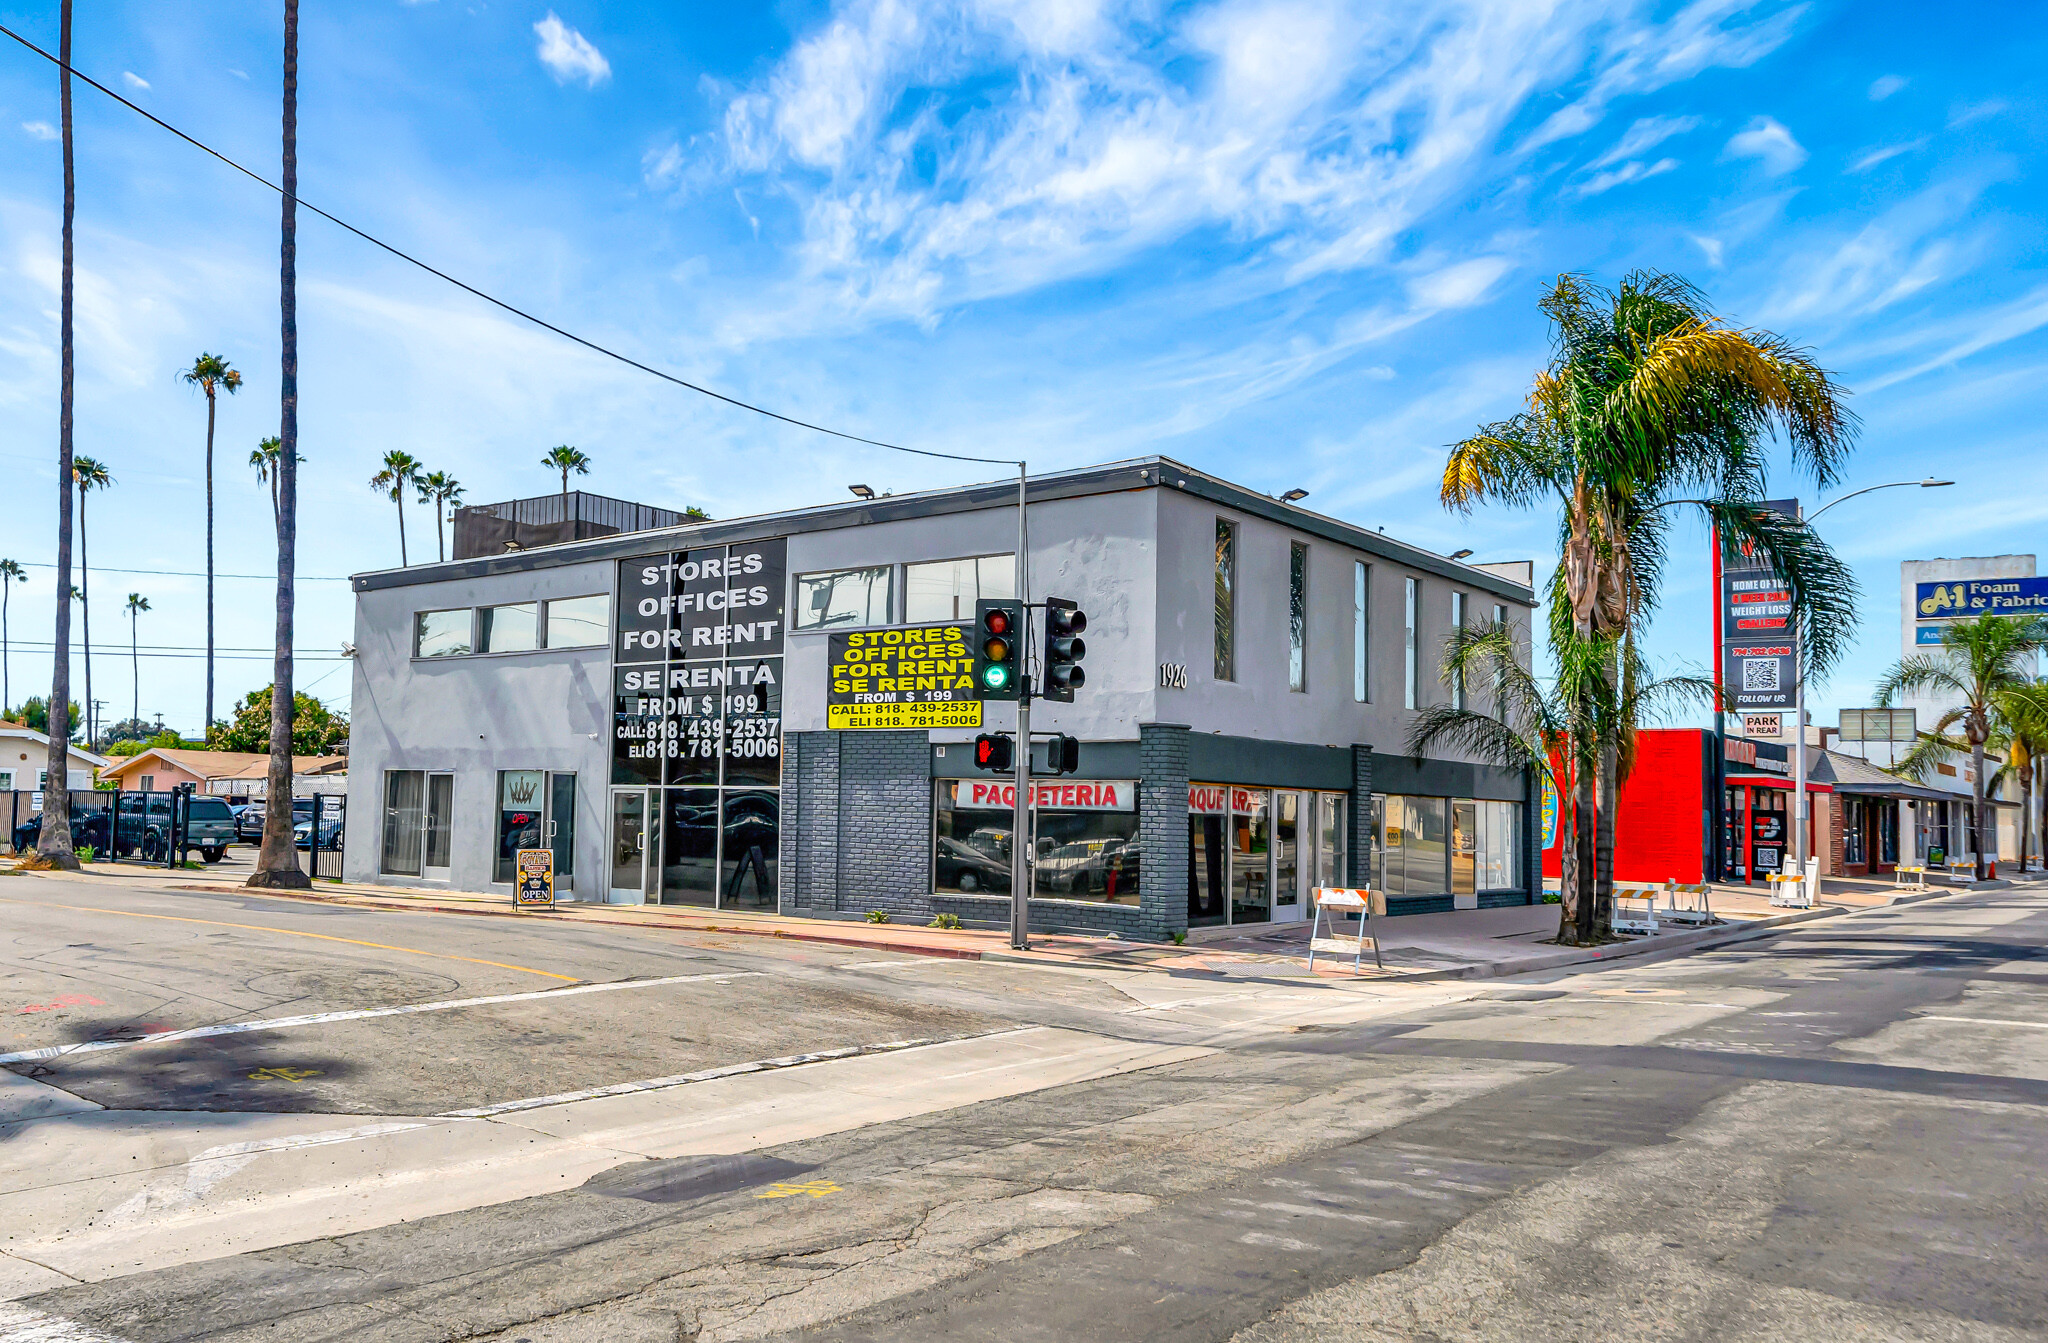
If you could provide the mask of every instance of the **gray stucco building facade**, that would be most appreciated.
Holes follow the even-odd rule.
[[[654,530],[357,576],[347,879],[509,893],[517,848],[553,847],[561,891],[583,901],[690,903],[818,916],[1003,921],[1009,902],[1010,815],[1007,782],[972,767],[973,729],[828,730],[825,710],[829,635],[839,632],[971,623],[976,599],[1013,597],[1017,486],[1003,482]],[[1503,619],[1526,630],[1534,603],[1527,566],[1463,564],[1155,456],[1038,477],[1028,484],[1027,601],[1070,597],[1088,614],[1086,684],[1072,704],[1037,702],[1032,727],[1082,741],[1079,773],[1037,784],[1032,925],[1156,940],[1193,928],[1301,919],[1315,886],[1375,886],[1396,914],[1538,899],[1534,781],[1524,773],[1402,752],[1415,707],[1455,696],[1436,673],[1449,629]],[[1011,728],[1014,706],[988,702],[981,731]]]

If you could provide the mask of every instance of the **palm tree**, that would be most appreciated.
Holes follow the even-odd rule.
[[[221,390],[233,395],[242,384],[242,377],[222,356],[201,352],[190,369],[182,370],[180,377],[189,384],[199,386],[206,398],[208,411],[205,457],[206,517],[206,680],[204,706],[205,724],[210,727],[214,720],[213,712],[215,683],[214,667],[215,623],[214,563],[215,555],[213,466],[217,395]]]
[[[394,449],[386,452],[382,462],[382,469],[367,482],[374,489],[386,492],[398,507],[402,567],[410,565],[406,547],[403,503],[405,491],[417,483],[422,465],[418,460],[402,450]]]
[[[2013,718],[2028,713],[2017,696],[2034,685],[2032,674],[2039,652],[2048,645],[2048,622],[2036,617],[1986,616],[1955,622],[1942,629],[1940,654],[1910,656],[1891,667],[1876,685],[1876,703],[1887,708],[1903,694],[1957,701],[1938,718],[1931,731],[1924,731],[1894,769],[1905,776],[1922,780],[1950,755],[1968,753],[1972,764],[1972,837],[1976,880],[1987,878],[1983,823],[1987,798],[1986,757],[1989,742],[2008,728]]]
[[[444,505],[449,512],[462,501],[463,488],[458,480],[446,471],[436,471],[419,477],[416,483],[419,503],[434,505],[437,534],[437,556],[442,562],[446,560],[444,521]]]
[[[562,520],[565,524],[570,521],[567,499],[568,491],[568,477],[573,472],[578,475],[588,475],[591,461],[587,454],[570,445],[558,445],[546,453],[540,464],[547,468],[559,470],[561,477]]]
[[[264,828],[255,868],[247,884],[253,887],[307,888],[311,881],[298,865],[292,825],[292,770],[294,594],[298,444],[297,403],[298,358],[296,320],[296,124],[298,68],[298,0],[284,0],[280,279],[281,353],[279,450],[275,465],[277,484],[277,582],[271,732]]]
[[[251,451],[248,461],[257,474],[259,483],[268,483],[272,500],[274,523],[278,512],[278,485],[277,466],[281,449],[281,440],[274,435],[261,440],[258,447]],[[303,463],[306,459],[301,455],[297,461]]]
[[[131,721],[139,721],[139,615],[151,609],[150,601],[138,593],[132,592],[127,597],[125,608],[131,620],[131,670],[133,689],[133,698],[131,708]]]
[[[58,492],[57,547],[52,679],[48,710],[52,727],[68,722],[70,610],[64,595],[71,589],[72,493],[74,373],[74,269],[75,166],[71,87],[72,51],[72,0],[60,0],[60,111],[63,166],[62,247],[60,290],[60,406],[57,474]],[[36,850],[43,863],[69,870],[78,869],[69,822],[68,777],[69,745],[67,732],[49,731],[43,819]]]
[[[11,685],[8,673],[9,643],[7,628],[7,616],[12,583],[27,581],[27,576],[21,564],[13,559],[0,559],[0,718],[5,718],[11,701]]]
[[[108,488],[115,482],[103,464],[91,457],[75,456],[72,473],[78,490],[79,585],[77,589],[81,612],[85,684],[85,730],[88,743],[96,742],[96,716],[93,696],[89,608],[89,563],[87,558],[86,497],[91,490]]]
[[[2035,841],[2035,778],[2038,763],[2048,751],[2048,683],[2036,683],[2012,689],[1999,697],[1999,713],[2005,724],[2003,748],[2004,763],[1994,775],[1994,782],[2013,782],[2018,789],[2021,810],[2018,859],[2020,872],[2025,873]]]
[[[1762,558],[1789,588],[1810,678],[1824,673],[1843,651],[1854,629],[1855,587],[1851,571],[1800,521],[1764,510],[1768,440],[1774,430],[1788,440],[1794,465],[1822,486],[1835,482],[1853,442],[1856,421],[1843,404],[1845,394],[1807,354],[1776,335],[1731,327],[1683,279],[1654,272],[1632,272],[1611,292],[1572,274],[1559,277],[1538,305],[1553,326],[1553,359],[1536,377],[1525,412],[1483,428],[1451,448],[1440,493],[1445,506],[1466,512],[1485,500],[1526,507],[1554,499],[1559,508],[1560,559],[1551,584],[1551,638],[1603,649],[1606,704],[1624,703],[1623,662],[1657,601],[1673,509],[1693,512],[1711,525],[1729,557],[1745,550]],[[1599,825],[1590,897],[1577,910],[1582,941],[1604,936],[1611,919],[1615,802],[1624,736],[1609,731],[1596,769],[1577,774],[1575,809],[1611,819]]]

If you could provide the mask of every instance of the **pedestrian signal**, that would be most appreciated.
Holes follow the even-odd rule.
[[[975,764],[977,768],[999,773],[1010,771],[1014,767],[1013,738],[1007,733],[986,733],[978,736],[975,741]]]

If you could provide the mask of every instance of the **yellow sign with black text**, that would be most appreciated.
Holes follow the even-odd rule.
[[[983,703],[974,694],[970,624],[947,624],[834,633],[828,638],[827,728],[838,730],[862,730],[981,727]]]

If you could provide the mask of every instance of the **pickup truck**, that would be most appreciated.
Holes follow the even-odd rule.
[[[114,838],[117,852],[124,856],[138,850],[146,861],[164,860],[171,826],[171,793],[124,793],[119,796]],[[188,800],[186,846],[199,849],[206,863],[219,863],[235,837],[234,817],[225,799],[195,795]]]

